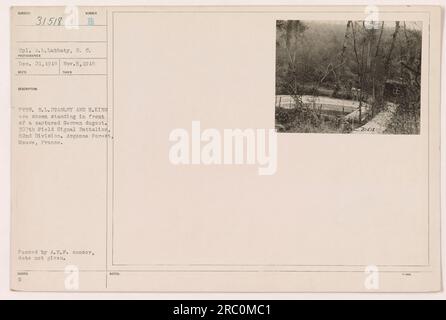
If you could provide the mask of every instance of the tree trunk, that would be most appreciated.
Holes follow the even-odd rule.
[[[396,39],[400,28],[400,22],[396,20],[395,24],[395,28],[394,32],[392,36],[392,40],[390,48],[388,53],[387,56],[384,67],[385,73],[382,86],[381,99],[382,102],[384,99],[384,90],[386,82],[387,81],[390,74],[390,65],[393,51],[394,51]]]

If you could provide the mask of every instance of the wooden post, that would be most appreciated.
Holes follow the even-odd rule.
[[[359,108],[359,116],[358,120],[359,124],[360,125],[362,121],[362,102],[360,99]]]

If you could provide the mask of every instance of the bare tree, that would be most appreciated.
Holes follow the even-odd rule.
[[[392,58],[393,50],[394,52],[395,45],[399,30],[400,30],[400,22],[396,20],[395,24],[395,28],[393,33],[391,42],[389,50],[385,61],[384,68],[385,74],[384,72],[384,77],[382,85],[381,100],[382,101],[384,101],[384,91],[385,85],[389,77],[390,73],[390,66]]]

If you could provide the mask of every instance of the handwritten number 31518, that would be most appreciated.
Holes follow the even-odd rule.
[[[36,25],[39,26],[58,26],[62,25],[63,17],[48,17],[38,16],[37,19]]]

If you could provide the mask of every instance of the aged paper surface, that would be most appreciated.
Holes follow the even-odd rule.
[[[440,245],[440,9],[435,7],[380,7],[371,14],[363,7],[15,7],[11,9],[12,136],[12,208],[11,288],[20,291],[72,291],[289,292],[420,292],[441,290]]]

